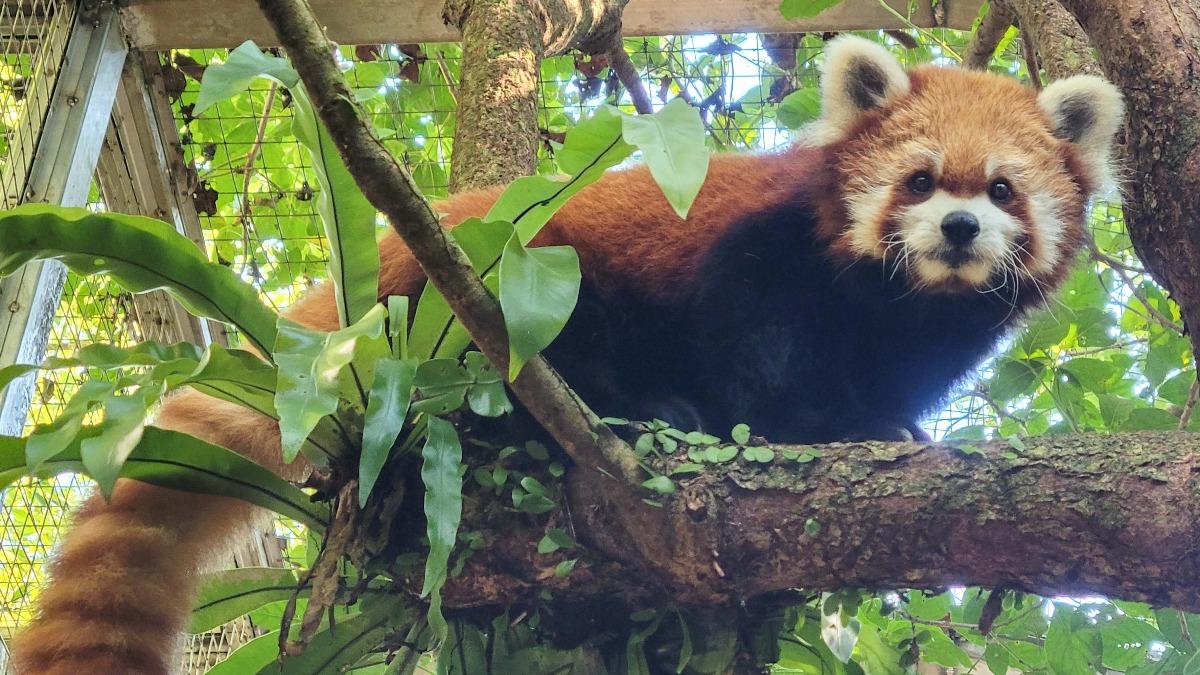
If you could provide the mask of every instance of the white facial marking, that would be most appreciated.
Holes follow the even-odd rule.
[[[977,287],[986,285],[995,273],[1013,253],[1014,241],[1021,231],[1021,224],[1005,211],[998,207],[984,194],[968,198],[956,197],[943,190],[937,190],[931,197],[902,211],[899,216],[898,231],[908,250],[908,255],[914,262],[912,268],[919,280],[931,284],[936,284],[957,279]],[[964,211],[972,214],[978,220],[980,231],[967,250],[973,257],[953,267],[940,256],[950,249],[940,226],[947,215],[957,211]]]

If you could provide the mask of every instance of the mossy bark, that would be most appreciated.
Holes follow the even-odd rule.
[[[621,11],[626,0],[579,3],[568,0],[447,0],[443,13],[447,22],[458,26],[463,33],[463,51],[450,185],[451,192],[506,183],[535,171],[540,137],[538,123],[538,87],[541,59],[577,48],[595,54],[607,51],[619,33]]]
[[[1091,43],[1079,22],[1062,5],[1058,0],[1000,0],[1015,13],[1023,38],[1034,45],[1041,68],[1051,81],[1078,74],[1103,74],[1098,62],[1093,54]]]
[[[486,535],[487,547],[473,555],[463,575],[448,582],[447,604],[465,606],[519,602],[548,587],[560,601],[621,601],[631,606],[670,603],[709,607],[732,606],[785,589],[831,590],[849,587],[938,589],[953,585],[1001,586],[1046,595],[1095,593],[1195,611],[1200,610],[1200,435],[1181,433],[1132,433],[1108,435],[1050,436],[1027,440],[1022,452],[1003,442],[956,449],[947,445],[866,443],[825,446],[823,458],[804,464],[780,458],[768,464],[737,461],[677,481],[678,490],[658,507],[589,473],[571,474],[566,504],[571,520],[554,524],[572,530],[587,549],[572,575],[561,579],[547,573],[564,555],[538,556],[535,547],[546,526],[544,519],[532,519]]]

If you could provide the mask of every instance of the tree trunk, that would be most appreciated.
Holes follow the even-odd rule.
[[[447,0],[444,10],[446,22],[459,26],[463,35],[463,53],[450,184],[451,192],[505,183],[535,172],[539,139],[538,114],[538,88],[541,59],[577,48],[590,53],[605,53],[620,34],[620,15],[626,0],[604,0],[584,4],[567,0]]]
[[[1090,41],[1077,20],[1056,0],[1000,0],[1010,7],[1017,17],[1023,39],[1034,45],[1040,65],[1050,80],[1055,80],[1078,74],[1103,74],[1100,66],[1092,52]]]
[[[1104,74],[1124,91],[1128,108],[1126,150],[1128,174],[1137,178],[1126,182],[1125,221],[1138,254],[1155,279],[1167,289],[1178,304],[1191,335],[1194,352],[1200,352],[1200,226],[1200,94],[1200,10],[1192,0],[1063,0],[1062,5],[1076,16],[1099,52]]]
[[[1200,435],[1184,433],[1134,433],[1106,435],[1048,436],[1027,440],[1021,452],[1002,441],[959,450],[939,444],[843,443],[824,447],[824,457],[805,463],[784,459],[778,448],[772,463],[730,462],[678,481],[678,491],[659,508],[589,472],[572,472],[566,510],[573,522],[552,525],[572,529],[588,550],[571,575],[560,579],[549,573],[564,555],[539,556],[535,550],[547,524],[538,518],[496,529],[498,507],[478,506],[478,513],[492,524],[464,523],[463,528],[485,532],[486,547],[472,555],[463,574],[450,580],[445,591],[448,606],[503,604],[532,596],[538,589],[551,588],[557,600],[586,602],[620,600],[634,606],[671,603],[723,608],[784,589],[833,590],[850,587],[939,589],[951,585],[1003,586],[1048,596],[1099,594],[1195,611],[1200,610]]]

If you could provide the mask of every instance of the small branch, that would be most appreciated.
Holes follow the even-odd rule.
[[[1089,249],[1092,259],[1108,266],[1116,272],[1130,292],[1142,305],[1150,318],[1160,325],[1181,335],[1184,335],[1184,327],[1163,314],[1152,305],[1142,288],[1136,284],[1130,276],[1128,270],[1133,269],[1101,251],[1092,238],[1087,236],[1086,244]]]
[[[1004,0],[992,0],[986,15],[965,49],[963,62],[966,67],[981,70],[987,69],[1001,40],[1016,21],[1016,15]]]
[[[508,350],[507,334],[500,306],[474,272],[463,250],[449,237],[406,169],[388,152],[363,115],[331,55],[331,47],[305,0],[259,0],[259,4],[291,59],[350,172],[370,202],[385,215],[407,245],[429,279],[447,301],[476,344],[501,372],[507,372]],[[520,401],[577,464],[606,473],[629,484],[638,484],[643,475],[633,451],[612,433],[541,357],[531,359],[510,387]]]
[[[1027,37],[1022,37],[1021,41],[1022,45],[1022,55],[1025,61],[1030,81],[1035,90],[1040,91],[1043,87],[1040,59],[1039,59],[1036,46],[1031,38]]]
[[[252,203],[250,197],[250,182],[254,172],[254,167],[258,156],[261,150],[277,91],[277,82],[272,81],[266,95],[260,118],[258,124],[255,139],[248,152],[242,170],[243,177],[240,216],[243,233],[243,253],[246,257],[254,278],[260,278],[256,260],[252,251],[252,239],[258,239],[257,233],[253,223],[252,214]]]
[[[612,68],[630,96],[636,111],[640,114],[649,114],[653,112],[653,104],[645,85],[630,57],[625,49],[623,39],[617,38],[608,54],[610,67]]]
[[[1177,428],[1180,432],[1186,429],[1194,412],[1199,397],[1200,399],[1200,372],[1197,378],[1193,382],[1189,390],[1189,394],[1182,412],[1180,416],[1180,421]]]

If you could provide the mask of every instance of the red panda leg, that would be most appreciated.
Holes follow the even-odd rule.
[[[119,480],[109,503],[95,496],[80,510],[51,567],[51,582],[40,598],[38,618],[14,641],[12,659],[17,675],[79,675],[83,673],[167,675],[178,670],[182,632],[186,629],[198,571],[218,558],[239,535],[245,535],[267,515],[263,510],[238,500],[170,490],[130,480]],[[236,450],[284,475],[295,477],[304,467],[281,467],[278,457],[278,434],[276,425],[243,409],[187,391],[166,403],[158,425],[193,434]]]

